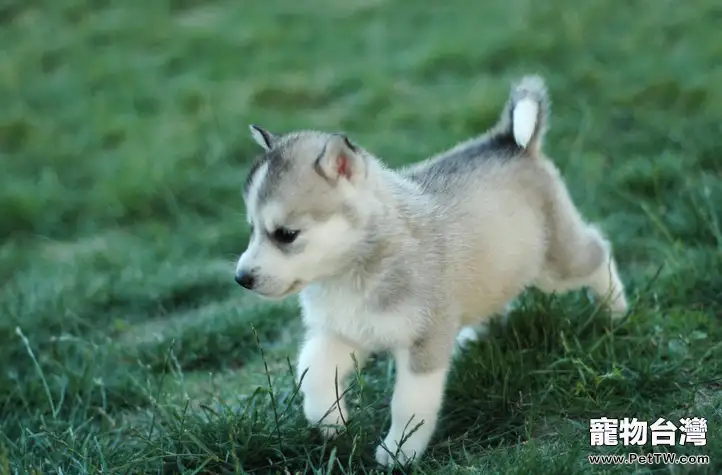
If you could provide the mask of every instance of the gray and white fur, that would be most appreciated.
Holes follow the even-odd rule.
[[[543,78],[527,75],[514,85],[498,123],[492,129],[427,160],[395,171],[344,135],[307,130],[278,135],[251,125],[252,136],[264,150],[249,175],[243,191],[248,221],[253,229],[248,248],[239,259],[235,278],[241,285],[270,300],[299,294],[306,334],[298,364],[305,417],[331,438],[348,418],[345,401],[339,398],[354,367],[352,353],[361,365],[372,352],[391,351],[396,361],[396,379],[391,407],[392,425],[375,455],[381,465],[419,460],[434,433],[457,337],[467,338],[494,315],[503,314],[508,304],[530,285],[547,292],[563,292],[588,287],[605,300],[614,315],[625,315],[628,305],[609,243],[598,229],[586,222],[577,210],[555,165],[544,155],[543,146],[550,104]],[[399,448],[399,443],[420,421],[424,423]]]

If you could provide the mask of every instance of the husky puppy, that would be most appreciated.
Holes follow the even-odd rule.
[[[607,302],[613,315],[625,315],[628,305],[609,243],[598,229],[584,221],[572,201],[559,172],[542,150],[550,104],[544,80],[529,74],[514,84],[498,123],[487,132],[417,164],[396,171],[389,168],[382,161],[343,134],[304,130],[278,135],[252,124],[253,139],[265,150],[251,169],[244,187],[243,196],[252,233],[248,247],[237,263],[236,282],[269,300],[298,294],[306,333],[298,363],[305,417],[330,437],[349,419],[343,396],[355,359],[360,366],[371,353],[388,350],[395,357],[396,377],[391,406],[391,426],[375,457],[382,466],[419,460],[434,433],[457,337],[468,333],[499,313],[527,287],[534,286],[546,292],[563,292],[588,287]]]

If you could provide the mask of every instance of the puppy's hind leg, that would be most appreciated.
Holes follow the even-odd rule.
[[[603,257],[600,264],[587,277],[583,279],[583,283],[594,291],[598,298],[605,300],[608,304],[614,318],[619,318],[625,315],[628,310],[628,303],[626,298],[624,286],[619,275],[616,263],[612,253],[611,245],[606,241],[596,229],[590,228],[588,231],[592,237],[593,246],[602,249]]]
[[[628,306],[624,287],[618,272],[611,245],[597,228],[584,222],[572,202],[564,185],[558,181],[554,196],[550,196],[549,222],[550,232],[550,239],[544,268],[536,284],[541,290],[548,292],[564,292],[586,287],[590,288],[599,299],[603,299],[608,306],[614,318],[622,317],[628,312]]]
[[[550,266],[536,285],[541,289],[547,292],[566,292],[584,287],[588,287],[596,294],[597,298],[602,299],[610,309],[613,317],[618,318],[625,315],[629,307],[622,282],[609,244],[594,227],[589,226],[584,232],[585,236],[578,242],[569,242],[569,251],[563,255],[567,260],[564,265],[559,267],[558,256],[546,265]],[[560,273],[560,267],[572,272]]]

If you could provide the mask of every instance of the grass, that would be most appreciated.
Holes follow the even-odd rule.
[[[239,190],[256,148],[245,127],[252,121],[276,131],[310,127],[344,131],[395,166],[422,158],[491,126],[506,97],[510,80],[536,71],[546,76],[555,105],[546,149],[558,163],[581,210],[609,234],[634,305],[629,317],[619,328],[608,329],[594,303],[582,292],[550,297],[531,290],[520,299],[507,328],[495,325],[488,340],[473,345],[459,358],[450,377],[439,430],[417,473],[575,474],[580,473],[721,473],[722,467],[722,75],[718,1],[631,0],[618,5],[589,1],[419,2],[170,0],[166,1],[6,0],[0,6],[0,99],[0,239],[0,473],[131,473],[371,473],[374,448],[387,429],[393,367],[383,354],[355,379],[350,397],[353,412],[347,434],[327,445],[305,424],[291,377],[300,327],[295,301],[267,304],[239,290],[232,278],[234,260],[244,250],[248,234]],[[655,448],[589,447],[589,419],[599,417],[654,419],[695,416],[708,418],[707,447],[657,447],[658,451],[710,455],[709,466],[590,465],[587,454],[649,452]]]

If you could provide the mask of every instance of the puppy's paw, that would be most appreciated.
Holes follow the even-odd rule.
[[[331,411],[328,407],[323,408],[312,404],[304,404],[304,410],[305,416],[309,424],[317,427],[324,438],[328,440],[334,438],[345,429],[345,424],[347,420],[346,412],[343,408],[339,410],[336,404]]]
[[[332,440],[336,438],[345,428],[342,424],[323,424],[318,426],[318,429],[322,436],[326,440]]]
[[[345,426],[348,420],[345,411],[340,411],[336,409],[328,414],[318,425],[318,427],[323,437],[327,440],[331,440],[335,438],[347,428]]]
[[[627,315],[629,310],[629,306],[625,296],[620,294],[618,297],[609,303],[609,308],[612,320],[618,320]]]
[[[377,446],[375,457],[378,464],[384,467],[399,465],[404,466],[418,462],[426,448],[415,443],[413,435],[406,440],[400,449],[397,443],[389,434],[382,445]]]

